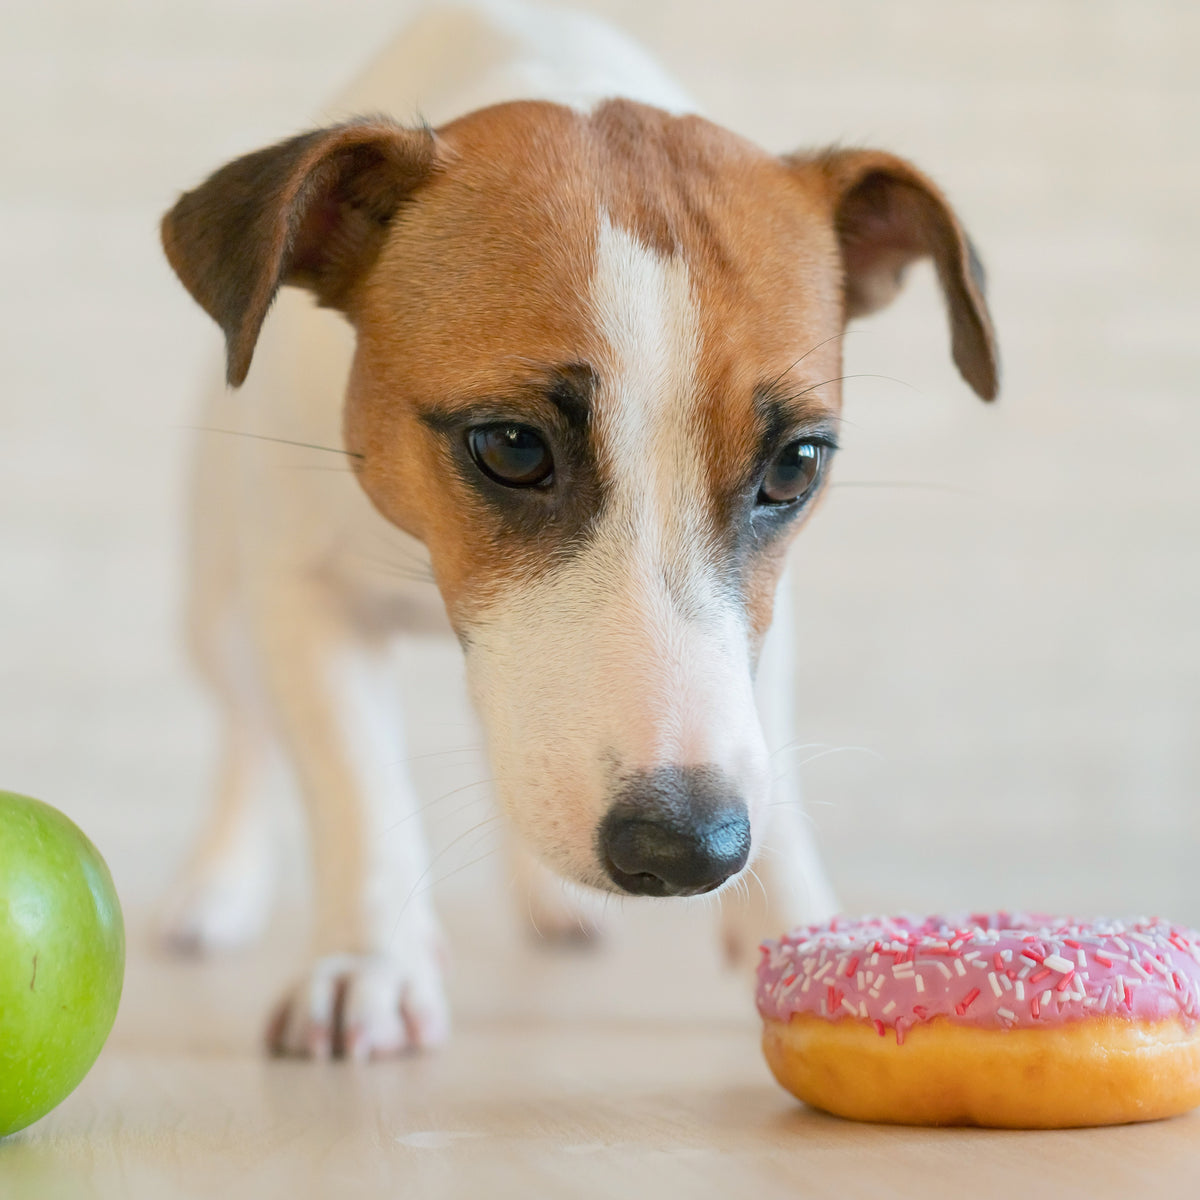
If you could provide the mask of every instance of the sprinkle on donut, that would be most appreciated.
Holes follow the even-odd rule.
[[[1044,1026],[1104,1015],[1146,1020],[1180,1017],[1190,1025],[1200,1019],[1200,945],[1194,932],[1157,919],[1082,923],[1050,917],[1002,913],[961,917],[835,919],[800,928],[762,945],[758,976],[758,1009],[764,1018],[786,1021],[797,1012],[838,1020],[849,1016],[872,1025],[880,1036],[894,1029],[898,1044],[912,1025],[942,1016],[955,1023],[1004,1028]]]

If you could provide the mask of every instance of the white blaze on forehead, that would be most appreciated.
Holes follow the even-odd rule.
[[[639,535],[656,541],[682,524],[694,533],[705,503],[701,449],[696,436],[696,368],[700,350],[699,312],[685,260],[678,254],[665,258],[602,215],[597,237],[595,270],[590,289],[591,306],[605,361],[596,364],[600,381],[594,435],[611,488],[611,500],[624,520],[635,520]]]
[[[663,766],[715,765],[742,793],[753,815],[767,796],[767,755],[754,704],[747,623],[741,602],[726,587],[708,523],[709,483],[697,426],[697,367],[701,348],[699,311],[686,264],[680,256],[661,256],[604,217],[599,227],[590,297],[598,345],[593,356],[598,380],[590,434],[607,487],[603,509],[587,543],[567,563],[533,581],[514,582],[507,594],[478,617],[469,631],[468,671],[487,729],[500,799],[545,858],[574,878],[596,883],[595,830],[623,773]]]

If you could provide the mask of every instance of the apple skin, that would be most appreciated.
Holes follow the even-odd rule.
[[[28,1126],[61,1102],[85,1076],[105,1043],[117,1012],[124,976],[125,942],[121,908],[108,868],[97,850],[73,822],[55,808],[28,797],[0,791],[0,1138]]]

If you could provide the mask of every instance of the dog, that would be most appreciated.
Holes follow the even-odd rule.
[[[589,893],[684,897],[724,890],[720,921],[733,955],[789,923],[828,916],[835,901],[794,795],[772,795],[768,752],[793,740],[790,603],[780,603],[787,548],[818,503],[837,447],[845,323],[888,304],[911,261],[931,257],[946,301],[954,360],[971,389],[988,401],[998,392],[997,354],[978,256],[942,192],[910,163],[878,150],[840,149],[776,156],[709,121],[642,50],[591,17],[500,0],[475,0],[420,15],[337,104],[324,126],[235,160],[179,199],[161,224],[165,252],[180,281],[225,333],[227,384],[249,395],[214,388],[203,425],[257,429],[344,451],[349,472],[264,471],[258,441],[201,438],[194,493],[191,628],[197,661],[224,706],[227,745],[215,812],[168,922],[173,941],[200,950],[241,943],[260,932],[270,906],[272,829],[262,806],[262,776],[275,744],[291,759],[304,798],[314,865],[316,958],[269,1023],[270,1049],[293,1056],[375,1058],[439,1044],[449,1033],[437,919],[417,884],[428,866],[403,750],[390,647],[406,633],[435,630],[457,636],[490,757],[497,799],[515,834],[514,869],[541,930],[567,932],[583,921]],[[437,583],[378,575],[348,548],[378,536]],[[766,902],[729,891],[755,860]]]

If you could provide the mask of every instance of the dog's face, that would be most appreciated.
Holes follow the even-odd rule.
[[[767,759],[751,685],[786,548],[818,499],[835,446],[840,398],[840,335],[847,317],[886,303],[911,259],[932,254],[946,293],[959,367],[983,396],[995,393],[995,359],[976,266],[963,232],[933,185],[899,160],[865,151],[781,160],[698,118],[677,118],[628,102],[611,102],[586,115],[542,102],[507,105],[473,114],[434,134],[365,121],[309,135],[231,164],[168,213],[163,238],[181,279],[228,333],[231,381],[244,377],[265,310],[279,282],[303,283],[353,320],[358,344],[346,400],[346,441],[365,491],[386,518],[425,541],[487,730],[499,798],[540,856],[567,877],[600,887],[661,896],[716,888],[745,865],[769,787]]]

